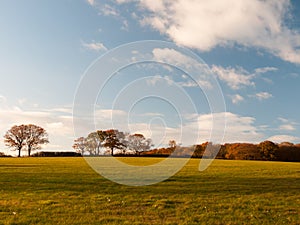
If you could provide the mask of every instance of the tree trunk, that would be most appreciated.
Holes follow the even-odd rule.
[[[18,157],[22,156],[21,155],[21,148],[19,148],[18,151]]]
[[[114,154],[113,152],[114,148],[111,148],[111,156],[115,155]]]
[[[28,147],[28,155],[30,158],[31,151],[31,147]]]

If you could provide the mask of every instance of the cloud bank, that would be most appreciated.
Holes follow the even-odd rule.
[[[236,45],[247,47],[253,47],[259,49],[263,49],[283,60],[293,63],[300,64],[300,32],[292,29],[286,25],[286,21],[291,18],[290,11],[292,5],[290,0],[263,1],[257,0],[248,1],[232,0],[223,1],[217,0],[204,1],[184,0],[167,0],[163,1],[143,0],[138,1],[134,0],[119,0],[116,4],[122,4],[135,3],[134,13],[134,17],[138,19],[141,25],[145,26],[149,26],[166,36],[177,44],[203,51],[208,51],[218,46],[229,47]]]

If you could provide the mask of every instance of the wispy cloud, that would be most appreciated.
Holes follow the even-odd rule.
[[[225,112],[221,113],[196,115],[195,114],[194,119],[190,115],[190,123],[187,123],[187,125],[191,131],[191,132],[195,131],[200,128],[199,143],[210,140],[212,130],[220,138],[223,134],[222,131],[225,130],[224,136],[223,143],[228,142],[259,142],[264,139],[264,134],[257,129],[255,125],[255,117],[249,117],[236,114],[229,112]],[[226,122],[226,126],[224,128],[224,118]],[[212,126],[214,121],[214,127]],[[197,123],[194,122],[197,121]]]
[[[244,101],[244,97],[238,94],[234,95],[232,95],[230,96],[233,104],[237,104],[243,101]]]
[[[163,48],[154,48],[152,52],[154,60],[160,62],[169,63],[170,65],[187,68],[192,66],[196,66],[200,63],[198,61],[191,57],[176,50],[177,49]]]
[[[102,5],[100,8],[99,6],[100,14],[102,14],[106,16],[111,16],[118,17],[120,14],[116,8],[109,4],[106,4]]]
[[[260,93],[256,93],[253,97],[254,97],[261,101],[264,100],[268,99],[273,97],[273,95],[267,92],[258,92]]]
[[[164,83],[168,85],[170,85],[175,84],[174,80],[169,76],[165,75],[166,76],[156,75],[155,76],[149,77],[148,78],[146,81],[148,85],[153,86],[157,85],[159,83]]]
[[[261,74],[269,72],[277,71],[279,69],[275,67],[261,67],[263,68],[259,68],[255,69],[255,74]]]
[[[82,46],[89,50],[98,51],[107,51],[107,49],[103,43],[99,42],[94,42],[88,43],[82,42]]]
[[[173,66],[185,71],[189,71],[193,73],[193,78],[186,75],[182,75],[182,81],[178,82],[182,87],[195,87],[199,86],[204,89],[212,89],[212,83],[213,78],[211,73],[209,73],[209,67],[203,62],[199,61],[192,57],[188,55],[182,53],[174,49],[164,48],[155,48],[152,52],[154,61],[159,62],[167,63]]]
[[[281,125],[279,128],[279,130],[286,131],[293,131],[297,129],[291,124],[283,124],[285,125]]]
[[[186,80],[181,82],[181,85],[185,87],[196,87],[199,83],[201,87],[212,88],[211,81],[212,74],[216,75],[220,81],[224,82],[227,86],[234,90],[238,90],[247,87],[255,87],[255,79],[260,78],[264,74],[274,72],[278,70],[277,68],[273,67],[263,67],[257,68],[252,71],[248,71],[242,67],[225,67],[217,65],[213,65],[209,66],[201,62],[200,62],[189,56],[181,53],[174,49],[164,48],[157,48],[153,50],[153,60],[160,62],[168,63],[176,67],[194,71],[203,71],[202,75],[197,76],[196,82],[186,79],[188,76],[182,76],[183,80]],[[209,70],[212,73],[208,73]]]
[[[281,131],[294,131],[296,130],[296,126],[298,125],[297,123],[288,119],[281,117],[279,117],[278,120],[281,124],[280,126],[279,124],[278,130]]]
[[[212,71],[218,76],[220,80],[224,81],[229,87],[235,90],[239,89],[245,86],[254,86],[255,84],[252,80],[254,76],[248,73],[247,71],[240,67],[236,68],[232,68],[230,67],[224,68],[220,66],[213,65],[212,67]]]
[[[122,26],[121,25],[121,30],[129,31],[129,24],[127,20],[124,20]]]
[[[279,135],[275,135],[268,138],[268,140],[269,140],[276,143],[289,142],[299,142],[300,140],[299,138],[294,136],[281,134]]]

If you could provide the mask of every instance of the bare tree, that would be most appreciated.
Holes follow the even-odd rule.
[[[4,137],[4,141],[6,145],[18,151],[18,157],[22,156],[21,155],[21,150],[25,147],[27,147],[28,155],[29,156],[33,150],[41,149],[41,145],[49,143],[48,138],[48,136],[45,130],[41,127],[31,124],[27,125],[17,125],[13,126],[10,130],[7,131]]]

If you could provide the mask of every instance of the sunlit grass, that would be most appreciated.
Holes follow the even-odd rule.
[[[88,166],[83,158],[5,158],[0,160],[0,224],[261,224],[299,224],[300,218],[300,163],[294,163],[215,160],[211,166],[204,172],[198,172],[199,159],[192,159],[178,174],[159,184],[143,187],[131,187],[117,184],[105,179],[96,173]],[[136,165],[149,165],[162,159],[142,158],[119,158],[124,162]]]

